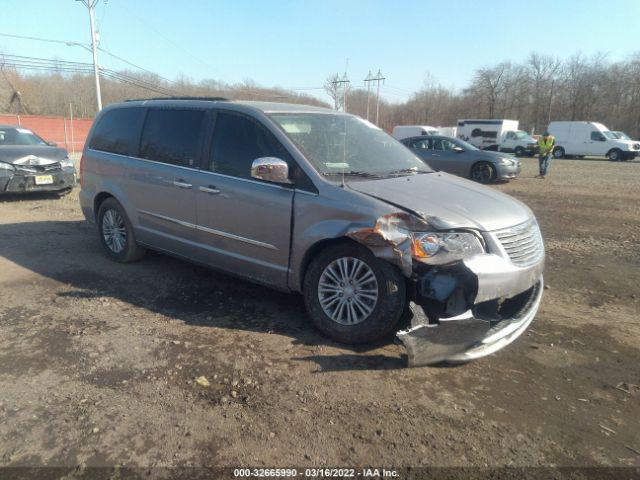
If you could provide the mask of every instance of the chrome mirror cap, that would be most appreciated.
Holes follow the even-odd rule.
[[[251,177],[256,179],[276,183],[292,184],[288,177],[289,173],[288,169],[288,165],[284,160],[274,157],[262,157],[253,161],[251,169]]]

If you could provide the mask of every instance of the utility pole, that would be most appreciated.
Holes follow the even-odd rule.
[[[386,77],[383,77],[380,68],[377,73],[376,77],[372,78],[371,79],[371,80],[375,80],[377,84],[376,103],[376,120],[375,124],[379,126],[379,111],[380,89],[380,81],[384,82],[385,78]]]
[[[331,82],[334,86],[336,91],[336,95],[334,98],[334,104],[336,111],[338,108],[338,99],[337,101],[338,95],[337,96],[338,89],[338,85],[341,84],[343,85],[343,111],[346,112],[347,106],[347,95],[348,85],[351,81],[347,79],[346,71],[341,80],[336,74],[336,80]]]
[[[370,100],[370,90],[371,86],[370,82],[372,81],[372,74],[370,70],[365,80],[364,81],[366,85],[367,83],[367,101],[366,118],[367,122],[369,120]]]
[[[102,108],[101,91],[100,87],[99,72],[97,57],[97,45],[93,11],[99,0],[78,0],[85,5],[88,9],[89,14],[93,61],[94,74],[95,80],[98,113]]]

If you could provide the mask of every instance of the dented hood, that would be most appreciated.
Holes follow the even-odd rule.
[[[21,163],[21,161],[27,157],[34,157],[57,161],[64,159],[68,154],[66,150],[62,148],[45,145],[33,145],[17,146],[12,145],[10,146],[0,146],[0,161],[8,163]]]
[[[490,231],[513,226],[528,220],[534,216],[527,206],[510,196],[471,181],[440,172],[436,173],[422,174],[376,180],[351,182],[347,185],[352,189],[401,208],[415,212],[438,228],[472,228],[484,231]]]

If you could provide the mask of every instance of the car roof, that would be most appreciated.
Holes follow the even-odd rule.
[[[6,124],[0,124],[0,128],[8,129],[9,128],[15,129],[17,128],[25,128],[18,125],[12,124],[14,125]],[[26,128],[24,129],[28,130],[30,129],[26,129]]]
[[[232,101],[217,97],[179,97],[175,98],[159,99],[161,98],[131,100],[113,105],[124,106],[151,106],[155,105],[161,107],[183,107],[187,105],[200,107],[223,106],[234,106],[245,107],[265,113],[283,112],[292,113],[312,112],[327,113],[340,113],[328,108],[302,104],[294,104],[273,102],[236,100]]]
[[[411,140],[428,139],[441,139],[458,140],[454,137],[453,137],[442,135],[421,135],[417,136],[414,136],[405,138],[400,141],[404,141]]]

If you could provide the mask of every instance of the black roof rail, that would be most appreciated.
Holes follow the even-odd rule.
[[[229,99],[224,97],[208,97],[186,96],[171,96],[169,97],[157,97],[149,98],[133,99],[129,99],[125,100],[126,102],[141,101],[148,101],[150,100],[154,101],[161,100],[189,100],[212,101],[229,101]]]

